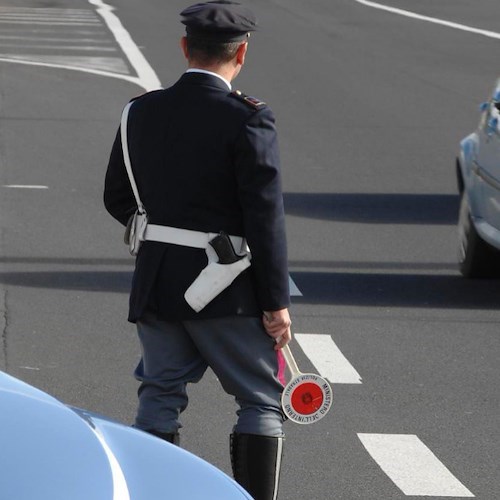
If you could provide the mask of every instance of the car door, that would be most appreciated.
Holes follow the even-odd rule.
[[[480,214],[488,224],[500,230],[500,80],[499,80],[494,91],[492,99],[487,103],[488,108],[480,125],[478,133],[479,137],[479,144],[474,172],[479,176],[481,185],[478,203]]]

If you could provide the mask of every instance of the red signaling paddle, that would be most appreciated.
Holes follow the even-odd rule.
[[[299,424],[309,424],[314,423],[323,418],[330,409],[333,402],[333,392],[329,383],[323,378],[316,374],[310,373],[301,373],[288,345],[285,345],[282,350],[285,359],[292,376],[291,379],[285,387],[282,394],[281,401],[283,410],[289,419]]]

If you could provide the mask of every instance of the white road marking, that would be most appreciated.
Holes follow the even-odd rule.
[[[294,337],[306,355],[313,364],[320,375],[328,380],[332,383],[341,384],[362,384],[362,378],[340,350],[329,335],[295,333]]]
[[[54,16],[54,13],[46,14],[42,14],[38,13],[38,10],[33,10],[32,13],[20,14],[15,13],[11,12],[0,11],[0,19],[23,20],[27,20],[36,21],[40,20],[51,21],[57,21],[59,22],[68,20],[69,21],[77,21],[92,22],[96,23],[98,22],[94,15],[91,14],[82,16],[83,15],[60,15]]]
[[[97,70],[84,67],[81,67],[64,64],[53,63],[49,63],[30,61],[26,61],[18,58],[10,57],[0,57],[0,62],[14,62],[18,64],[46,67],[77,71],[108,77],[112,78],[116,78],[130,82],[140,86],[142,86],[137,77],[127,76],[129,75],[123,75],[107,71]]]
[[[56,26],[89,26],[94,25],[99,26],[99,21],[76,21],[68,20],[64,21],[58,20],[18,20],[4,19],[0,18],[0,23],[4,24],[23,25],[33,25]]]
[[[16,21],[28,21],[32,22],[43,21],[51,22],[54,21],[58,22],[67,21],[71,22],[75,21],[77,22],[94,23],[99,24],[99,21],[94,12],[83,9],[68,9],[64,10],[52,8],[26,8],[0,7],[0,19]]]
[[[15,34],[13,40],[20,40],[20,44],[2,43],[3,53],[0,53],[0,62],[4,62],[77,71],[123,80],[137,85],[148,91],[161,88],[161,84],[156,74],[117,17],[113,12],[114,8],[108,5],[102,0],[88,0],[97,10],[79,9],[23,8],[0,7],[0,37],[9,40],[8,34]],[[108,40],[117,43],[138,76],[132,76],[128,66],[121,58],[109,57],[74,57],[52,54],[33,54],[23,53],[23,49],[36,49],[73,51],[74,52],[95,51],[96,55],[105,52],[116,52],[115,48],[109,46]],[[81,35],[99,37],[99,40],[79,39]],[[61,41],[61,45],[46,44],[51,41]],[[21,37],[25,33],[40,36]],[[102,35],[110,36],[110,30],[112,37],[107,40]],[[67,36],[58,40],[57,34]],[[15,53],[8,48],[16,48]],[[87,30],[78,27],[87,26]],[[69,40],[68,35],[75,37]],[[67,46],[70,41],[75,43]]]
[[[1,30],[2,33],[19,33],[42,34],[48,34],[52,35],[55,33],[53,29],[49,28],[41,28],[29,29],[28,27],[24,28],[17,28],[19,27],[12,28],[6,27],[2,27]],[[60,32],[64,32],[65,34],[78,35],[93,36],[97,37],[99,36],[101,37],[105,35],[104,31],[99,32],[95,30],[75,29],[71,28],[58,30]]]
[[[32,41],[55,42],[70,42],[74,43],[76,38],[47,38],[45,37],[41,38],[38,36],[29,36],[25,35],[21,36],[13,35],[0,35],[0,39],[13,40]],[[93,38],[88,38],[84,39],[78,39],[79,42],[90,43],[96,44],[99,43],[108,43],[104,40],[97,40]],[[62,48],[59,45],[58,48]]]
[[[22,64],[67,69],[95,74],[108,77],[124,79],[137,84],[137,77],[128,76],[128,68],[121,58],[105,57],[67,56],[34,55],[9,54],[0,54],[0,61],[11,62]]]
[[[354,0],[357,2],[366,6],[377,9],[382,10],[403,16],[452,28],[495,39],[500,39],[500,33],[473,27],[441,19],[418,14],[410,11],[392,7],[368,0]]]
[[[21,189],[48,189],[48,186],[42,185],[21,185],[11,184],[9,185],[3,185],[2,187],[6,188]]]
[[[303,295],[291,277],[290,275],[289,277],[289,285],[290,295],[293,296],[301,296]]]
[[[82,16],[93,17],[93,13],[92,13],[85,9],[63,8],[55,8],[51,7],[43,8],[21,7],[10,7],[2,6],[0,9],[0,13],[12,13],[30,15],[35,11],[40,14],[51,15],[55,14],[63,16]]]
[[[1,46],[2,48],[9,47],[15,47],[21,49],[31,48],[42,49],[70,50],[75,51],[88,51],[111,52],[115,52],[118,50],[113,47],[91,46],[84,46],[76,45],[78,46],[66,45],[46,45],[42,43],[36,44],[24,44],[2,43]]]
[[[74,12],[62,13],[58,13],[53,10],[55,9],[45,10],[34,7],[25,12],[20,12],[13,9],[4,9],[0,10],[0,18],[21,19],[25,19],[36,20],[40,19],[55,20],[67,19],[74,20],[91,20],[95,21],[94,13],[86,10],[79,12],[76,8]]]
[[[113,12],[114,8],[106,4],[101,0],[89,0],[89,3],[97,7],[97,12],[103,19],[112,33],[121,49],[126,55],[130,63],[135,70],[138,76],[138,83],[147,91],[153,90],[161,88],[161,82],[153,69],[145,58],[140,50],[133,40],[128,32],[123,26],[120,20]]]
[[[358,436],[370,455],[403,493],[409,496],[456,497],[475,497],[472,493],[458,480],[416,435],[390,434],[371,434],[359,433]]]

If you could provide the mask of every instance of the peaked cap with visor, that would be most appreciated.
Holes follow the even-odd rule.
[[[257,20],[253,12],[237,2],[218,0],[193,5],[185,9],[181,13],[182,18],[181,22],[186,26],[186,33],[188,36],[222,43],[241,41],[247,38],[250,32],[257,30]]]

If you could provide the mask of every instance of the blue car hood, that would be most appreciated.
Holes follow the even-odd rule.
[[[69,408],[49,395],[0,371],[0,490],[2,498],[21,500],[41,499],[54,500],[139,500],[173,499],[208,500],[252,499],[249,495],[224,473],[190,453],[145,433],[83,410]]]

